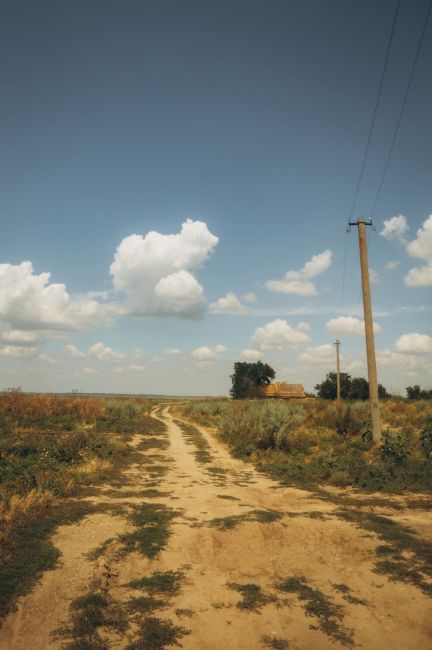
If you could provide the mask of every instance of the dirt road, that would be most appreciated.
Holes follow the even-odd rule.
[[[281,486],[233,458],[209,432],[179,423],[166,407],[155,414],[155,430],[150,436],[135,435],[132,442],[136,450],[135,460],[125,471],[121,482],[100,486],[87,499],[101,507],[76,523],[59,527],[53,539],[62,556],[57,568],[45,573],[33,592],[20,600],[17,610],[9,615],[0,631],[0,650],[44,650],[48,648],[163,648],[176,641],[187,650],[249,650],[264,648],[299,650],[324,650],[337,647],[361,647],[365,649],[424,650],[432,644],[431,600],[418,587],[375,572],[378,536],[339,516],[340,504],[305,491]],[[389,514],[394,520],[420,530],[424,538],[432,539],[432,522],[423,510],[389,510],[383,505],[368,505],[368,512]],[[160,432],[157,419],[167,426]]]

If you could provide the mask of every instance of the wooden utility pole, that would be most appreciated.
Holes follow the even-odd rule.
[[[339,352],[340,345],[340,341],[336,340],[335,344],[336,348],[336,370],[337,368],[336,377],[336,400],[338,411],[341,407],[341,397],[340,374],[340,350]]]
[[[363,218],[359,218],[357,222],[349,223],[349,226],[358,226],[358,231],[361,273],[364,315],[367,361],[372,427],[373,438],[376,443],[381,443],[381,429],[378,394],[378,387],[376,363],[372,311],[367,252],[366,231],[366,226],[372,226],[372,220],[367,221]]]

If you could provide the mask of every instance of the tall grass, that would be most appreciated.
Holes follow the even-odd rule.
[[[307,485],[325,483],[341,486],[352,486],[368,490],[385,490],[389,491],[412,490],[420,491],[432,489],[432,435],[427,427],[432,413],[432,404],[428,402],[386,401],[381,407],[384,434],[382,446],[372,445],[368,402],[353,402],[346,405],[339,411],[333,402],[317,399],[299,401],[283,401],[247,400],[226,401],[218,405],[203,401],[188,403],[183,410],[184,415],[198,422],[208,419],[217,427],[221,439],[228,444],[235,456],[250,459],[260,468],[285,483]]]
[[[57,521],[64,516],[72,497],[80,487],[108,474],[118,457],[127,454],[127,436],[120,435],[123,431],[128,433],[142,428],[152,404],[145,400],[91,398],[74,396],[28,395],[15,388],[0,393],[0,615],[6,611],[15,595],[26,589],[39,572],[51,566],[57,557],[55,550],[47,541]]]

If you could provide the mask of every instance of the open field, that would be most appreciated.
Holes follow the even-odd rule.
[[[428,428],[431,406],[424,402],[386,402],[382,412],[388,433],[381,449],[370,444],[366,408],[359,403],[339,417],[331,404],[316,400],[294,403],[231,402],[223,399],[167,404],[151,400],[31,397],[15,392],[4,394],[0,400],[1,434],[1,610],[0,649],[156,649],[178,645],[186,649],[253,648],[316,650],[338,647],[359,647],[375,650],[386,644],[397,650],[428,648],[432,636],[431,611],[432,577],[431,464]]]

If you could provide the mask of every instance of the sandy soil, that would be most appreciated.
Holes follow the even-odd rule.
[[[167,424],[170,446],[164,453],[167,473],[157,479],[158,489],[168,494],[153,500],[181,511],[172,523],[172,533],[167,546],[156,559],[150,560],[135,552],[121,557],[117,536],[132,529],[124,514],[106,511],[88,515],[78,523],[58,527],[53,541],[62,554],[58,568],[45,573],[33,592],[19,600],[17,611],[9,615],[0,631],[0,650],[40,650],[62,648],[62,642],[53,637],[53,632],[69,621],[69,603],[95,585],[118,601],[125,602],[131,594],[125,583],[157,571],[184,571],[180,594],[169,599],[163,609],[152,614],[189,629],[190,633],[178,642],[186,650],[250,650],[269,647],[297,650],[323,650],[343,646],[318,628],[317,618],[306,615],[304,605],[295,594],[278,592],[275,585],[291,576],[304,576],[311,587],[321,591],[343,607],[340,625],[353,631],[354,646],[372,650],[388,647],[394,650],[422,650],[432,646],[432,621],[430,601],[417,587],[387,579],[373,572],[377,537],[331,514],[339,507],[307,491],[281,487],[243,463],[232,458],[207,430],[200,429],[210,446],[212,462],[207,464],[197,462],[194,445],[186,439],[167,408],[155,415]],[[140,493],[155,481],[137,461],[125,471],[124,487],[100,486],[95,501],[117,505],[149,501]],[[274,600],[253,611],[236,607],[242,596],[226,583],[253,583]],[[397,513],[397,520],[418,529],[426,539],[432,537],[432,521],[424,512],[405,510]],[[124,649],[135,631],[133,627],[123,636],[106,632],[104,637],[112,648]],[[247,513],[268,508],[282,514],[278,521],[262,524]],[[241,515],[243,519],[234,529],[223,530],[214,525],[213,519]],[[368,604],[348,603],[332,585],[341,583],[348,585],[352,595]],[[91,552],[108,540],[104,552],[98,559],[91,559]],[[133,444],[138,445],[142,437],[136,435]],[[148,452],[141,453],[143,465]]]

